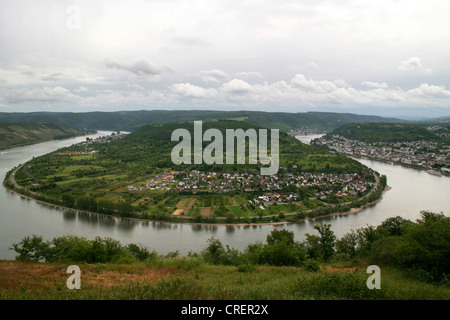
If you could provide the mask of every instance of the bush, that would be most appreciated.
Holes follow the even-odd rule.
[[[303,268],[304,266],[305,270],[312,272],[319,272],[321,268],[319,262],[314,259],[307,259],[303,264]]]
[[[237,268],[238,272],[250,272],[254,270],[255,268],[256,267],[252,264],[248,262],[247,262],[243,264],[239,264]]]
[[[319,273],[315,275],[301,276],[294,287],[294,295],[306,296],[312,299],[316,299],[355,300],[366,300],[383,299],[385,291],[381,290],[372,290],[368,289],[366,284],[367,278],[365,274],[353,273],[347,273],[336,272],[332,273]]]

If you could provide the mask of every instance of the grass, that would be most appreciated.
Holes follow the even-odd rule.
[[[322,265],[320,272],[309,272],[299,267],[281,267],[259,266],[245,272],[234,266],[220,266],[210,265],[197,258],[185,257],[159,258],[151,262],[130,264],[88,264],[80,265],[81,273],[81,290],[69,290],[66,286],[66,281],[69,275],[65,272],[69,264],[53,263],[32,263],[12,261],[0,261],[0,300],[13,299],[98,299],[113,300],[144,299],[157,300],[161,299],[180,300],[354,300],[450,300],[450,286],[425,283],[412,279],[402,271],[389,268],[381,268],[381,290],[369,290],[366,285],[367,276],[364,266],[347,267],[343,264]]]

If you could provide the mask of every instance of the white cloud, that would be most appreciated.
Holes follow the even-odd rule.
[[[79,93],[80,92],[87,92],[90,90],[86,87],[81,86],[81,87],[78,88],[72,91]]]
[[[198,72],[198,74],[202,80],[206,83],[210,84],[211,83],[219,83],[224,80],[225,80],[229,77],[227,73],[223,71],[217,69],[213,69],[211,70],[207,70]]]
[[[291,81],[291,85],[295,87],[300,88],[303,90],[318,93],[325,93],[333,91],[337,89],[337,85],[332,82],[324,80],[322,81],[307,80],[303,74],[297,74]]]
[[[174,92],[185,97],[192,98],[206,98],[215,96],[217,94],[217,90],[213,88],[204,88],[190,84],[191,83],[181,83],[177,84],[173,84],[171,87]]]
[[[85,87],[80,87],[72,92],[63,87],[9,88],[0,89],[0,102],[3,108],[9,104],[16,109],[23,106],[49,106],[62,105],[72,109],[76,106],[80,106],[101,109],[116,107],[123,109],[136,107],[195,108],[199,107],[213,109],[219,106],[234,109],[251,108],[259,110],[276,111],[284,110],[298,112],[299,107],[304,108],[337,107],[344,111],[349,108],[360,108],[373,111],[378,107],[406,107],[416,109],[435,107],[440,108],[450,108],[450,91],[443,86],[424,83],[417,87],[409,90],[404,90],[398,87],[391,88],[383,82],[363,81],[367,88],[357,89],[349,85],[343,80],[330,81],[326,80],[306,79],[304,75],[298,74],[289,81],[263,82],[252,84],[240,79],[234,79],[225,83],[217,89],[212,87],[201,87],[188,82],[172,84],[159,90],[155,88],[147,90],[136,84],[130,84],[119,89],[91,90]],[[90,94],[87,96],[81,95],[88,90]],[[193,99],[192,104],[188,99]]]
[[[381,83],[377,82],[364,81],[363,83],[362,81],[362,85],[367,87],[374,88],[380,88],[384,89],[389,87],[388,86],[385,82]]]
[[[423,74],[428,75],[433,75],[433,69],[423,67],[421,60],[417,57],[413,57],[411,58],[406,60],[401,63],[398,68],[403,71],[418,70]]]
[[[227,93],[238,95],[244,95],[253,92],[254,90],[253,86],[246,82],[240,79],[234,79],[222,85],[221,90]]]
[[[249,72],[240,72],[236,74],[237,77],[242,78],[264,78],[263,74],[259,72],[255,72],[251,71]]]
[[[13,104],[27,102],[49,102],[53,103],[64,102],[73,102],[76,98],[76,96],[70,93],[69,89],[57,86],[59,87],[47,87],[28,89],[24,88],[16,89],[11,90],[6,92],[3,97],[6,101]]]
[[[406,92],[415,96],[416,96],[428,98],[436,98],[441,99],[450,98],[450,91],[445,89],[443,86],[439,86],[431,85],[424,83],[417,88],[412,89]]]
[[[405,71],[408,70],[420,69],[422,68],[422,64],[420,59],[417,57],[413,57],[411,58],[406,60],[401,63],[398,68]]]
[[[320,67],[317,63],[313,62],[311,62],[305,65],[305,69],[310,70],[316,70],[320,69]]]
[[[345,80],[339,79],[337,79],[332,82],[337,85],[339,87],[348,87],[349,85]]]

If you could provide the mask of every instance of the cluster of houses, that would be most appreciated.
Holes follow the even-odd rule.
[[[435,167],[441,167],[442,172],[450,172],[446,167],[450,167],[450,146],[431,141],[417,141],[407,142],[385,143],[375,143],[371,144],[362,142],[358,140],[351,140],[338,135],[334,135],[330,138],[322,137],[313,141],[315,145],[326,145],[331,149],[338,153],[352,156],[363,157],[395,163],[410,165],[424,169],[430,170]]]
[[[324,134],[328,133],[328,131],[317,128],[309,128],[304,127],[300,128],[296,128],[291,130],[286,133],[291,136],[307,135],[311,135]]]
[[[167,190],[186,191],[195,193],[199,191],[210,191],[216,193],[222,193],[231,191],[252,192],[257,192],[262,194],[249,202],[256,205],[277,202],[296,202],[300,194],[293,192],[280,192],[286,187],[291,185],[297,188],[305,188],[319,186],[322,191],[318,191],[315,196],[318,198],[323,199],[331,195],[339,196],[352,195],[357,195],[363,193],[373,186],[373,182],[367,181],[356,173],[350,174],[312,173],[307,173],[297,174],[287,173],[270,176],[261,176],[257,174],[204,172],[196,170],[190,171],[172,171],[159,174],[147,180],[145,185],[138,186],[128,185],[128,191],[141,191],[145,189],[156,190]]]
[[[86,149],[90,144],[97,143],[108,143],[121,138],[126,135],[125,134],[125,133],[118,132],[114,132],[109,135],[103,136],[101,136],[96,138],[92,138],[86,137],[86,140],[75,145],[78,146],[84,146]]]

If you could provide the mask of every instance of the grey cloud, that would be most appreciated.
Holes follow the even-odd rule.
[[[229,77],[228,74],[223,71],[217,69],[213,69],[211,70],[207,70],[198,72],[198,74],[205,83],[218,83],[223,80],[227,79]]]
[[[76,98],[68,89],[61,87],[41,87],[43,88],[24,89],[26,88],[15,89],[8,92],[4,94],[4,99],[10,103],[37,102],[52,102],[57,103],[65,101],[72,101]]]
[[[165,72],[172,72],[171,68],[164,66],[158,66],[152,62],[145,58],[139,58],[134,62],[130,64],[126,63],[121,63],[113,61],[109,59],[105,60],[104,64],[107,68],[114,69],[125,70],[139,76],[156,76],[161,74]]]
[[[52,73],[50,74],[46,74],[40,78],[42,79],[40,80],[47,81],[55,81],[60,80],[63,76],[63,74],[61,73]]]

